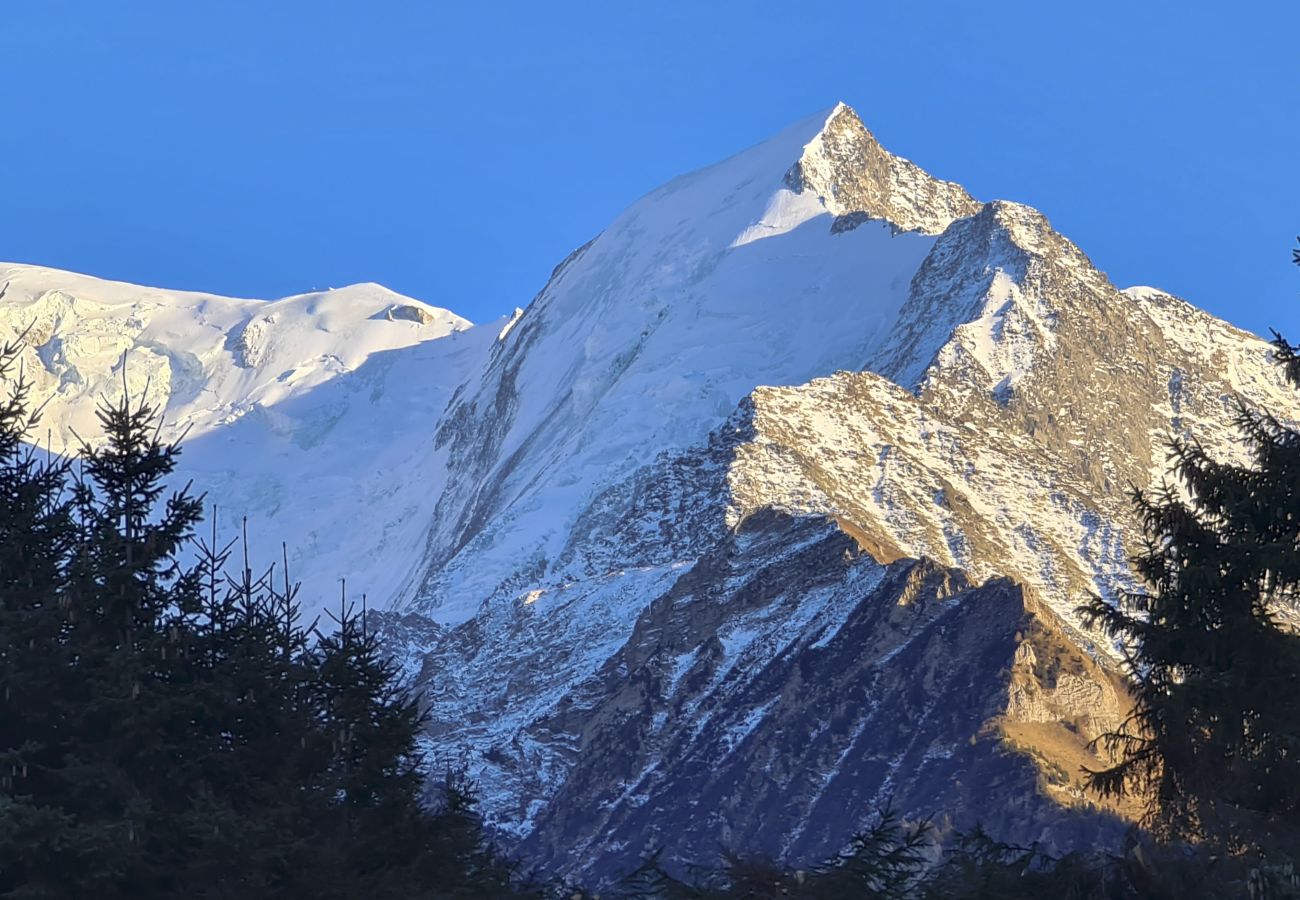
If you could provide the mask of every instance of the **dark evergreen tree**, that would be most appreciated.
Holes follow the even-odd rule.
[[[313,897],[516,897],[514,870],[486,845],[468,786],[451,772],[429,792],[416,741],[425,717],[414,697],[405,689],[395,665],[384,653],[378,637],[368,626],[365,607],[358,611],[342,599],[338,613],[328,613],[333,629],[321,634],[309,654],[311,704],[317,715],[314,752],[319,796],[327,801],[308,861],[299,866],[301,891]]]
[[[927,851],[934,841],[930,822],[904,823],[892,807],[885,807],[872,826],[855,836],[848,848],[827,865],[822,866],[816,871],[814,881],[818,897],[854,896],[870,900],[909,896],[918,888],[927,869]]]
[[[85,454],[72,479],[68,462],[47,459],[40,469],[46,483],[44,507],[58,515],[58,529],[19,524],[3,536],[6,571],[24,576],[5,580],[0,635],[28,634],[11,656],[6,689],[21,699],[5,729],[5,743],[18,747],[10,768],[27,776],[8,786],[0,838],[28,848],[0,858],[22,862],[12,870],[15,893],[37,896],[136,896],[176,889],[192,839],[183,822],[191,793],[185,763],[194,747],[191,721],[176,714],[187,702],[171,676],[184,642],[176,624],[194,616],[198,603],[197,580],[176,561],[199,516],[198,500],[181,491],[163,501],[163,479],[173,468],[178,448],[159,440],[151,409],[122,402],[99,410],[107,441]],[[22,493],[40,453],[21,444],[22,433],[12,428],[5,443],[9,466],[0,472],[4,492]],[[15,381],[16,408],[26,405],[26,385]]]
[[[41,801],[52,769],[58,766],[68,739],[68,726],[53,699],[69,682],[70,659],[61,646],[67,583],[66,568],[77,539],[67,490],[68,463],[40,453],[23,441],[40,420],[30,404],[30,384],[21,369],[22,339],[0,345],[0,380],[7,389],[0,401],[0,894],[25,886],[30,896],[53,892],[56,884],[45,879],[62,847],[74,848],[85,857],[112,852],[112,835],[82,828],[67,811]]]
[[[668,874],[656,854],[621,880],[615,890],[616,896],[654,900],[686,900],[690,898],[744,898],[748,900],[799,898],[806,900],[828,900],[845,897],[886,900],[919,896],[929,869],[934,846],[932,830],[928,822],[905,823],[891,807],[884,808],[873,824],[855,836],[841,853],[822,863],[802,869],[787,867],[765,857],[723,853],[723,868],[713,871],[695,871],[692,882]]]
[[[660,852],[654,852],[641,865],[621,878],[609,894],[628,900],[696,900],[700,898],[725,896],[725,883],[720,873],[706,873],[701,880],[702,885],[696,885],[670,875],[662,864]],[[592,895],[576,889],[572,895],[575,900],[592,900]]]
[[[1111,896],[1109,892],[1084,890],[1080,884],[1071,884],[1073,880],[1056,871],[1056,860],[1031,848],[1015,847],[994,840],[979,828],[967,834],[954,835],[943,860],[925,886],[925,897],[937,899],[944,898],[962,899],[997,898],[1032,900],[1041,897],[1051,897],[1055,900],[1078,900]],[[1101,880],[1095,878],[1092,887],[1100,887]]]
[[[1252,452],[1252,465],[1240,466],[1213,458],[1194,440],[1175,438],[1171,445],[1172,471],[1181,489],[1170,484],[1133,494],[1148,538],[1135,564],[1145,586],[1113,605],[1096,598],[1080,610],[1089,624],[1099,624],[1124,650],[1137,702],[1124,726],[1102,740],[1117,762],[1088,776],[1093,789],[1105,795],[1137,794],[1150,800],[1149,824],[1164,836],[1216,841],[1231,849],[1291,845],[1300,840],[1300,637],[1278,620],[1280,611],[1296,611],[1300,588],[1300,434],[1268,412],[1239,403],[1236,422]],[[1300,357],[1294,347],[1275,334],[1275,357],[1292,385],[1300,386]]]
[[[180,447],[160,439],[156,412],[124,398],[99,410],[105,441],[85,448],[76,464],[46,456],[23,442],[34,421],[17,343],[0,348],[0,377],[9,389],[0,406],[0,808],[0,895],[28,897],[516,897],[525,891],[506,862],[488,847],[468,791],[452,779],[426,803],[416,744],[423,717],[361,615],[344,608],[330,633],[314,635],[300,620],[297,592],[285,565],[254,574],[245,533],[242,568],[229,574],[233,545],[195,538],[202,498],[165,489]]]

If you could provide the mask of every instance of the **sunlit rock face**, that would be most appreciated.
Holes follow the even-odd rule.
[[[786,174],[785,183],[796,193],[813,193],[836,219],[832,224],[832,232],[847,230],[867,220],[883,220],[902,230],[939,234],[953,221],[975,214],[981,206],[960,185],[933,178],[911,162],[886,152],[850,107],[840,103],[830,114],[820,130],[805,147],[800,158]]]
[[[760,512],[699,561],[641,614],[629,638],[574,699],[527,729],[537,742],[569,741],[581,749],[551,802],[540,812],[522,847],[549,867],[564,868],[581,859],[597,860],[600,873],[634,868],[642,854],[658,850],[667,864],[698,863],[701,848],[736,847],[798,861],[824,857],[864,824],[864,814],[893,803],[904,809],[942,812],[945,827],[985,826],[1015,839],[1067,847],[1083,833],[1118,834],[1109,818],[1077,809],[1074,776],[1087,739],[1121,716],[1123,691],[1112,676],[1065,640],[1050,613],[1027,602],[1022,589],[1004,578],[973,587],[959,571],[908,559],[882,567],[832,522]],[[1057,765],[1045,775],[1039,763],[1008,748],[1007,734],[1022,736],[1021,723],[1037,725],[1042,733],[1023,732],[1026,745],[1048,748]]]
[[[153,290],[33,267],[0,266],[0,338],[27,331],[24,364],[46,406],[44,438],[58,451],[95,434],[96,399],[126,391],[163,409],[173,433],[190,428],[184,472],[216,507],[219,527],[285,542],[309,607],[362,593],[431,713],[424,748],[435,763],[463,765],[477,782],[488,821],[527,863],[600,881],[659,849],[672,865],[713,862],[720,847],[802,863],[835,853],[884,804],[961,829],[978,822],[997,837],[1059,850],[1114,841],[1131,810],[1098,806],[1079,789],[1080,766],[1099,764],[1086,744],[1123,715],[1127,701],[1108,643],[1083,630],[1074,610],[1090,593],[1108,597],[1133,584],[1126,560],[1140,537],[1124,491],[1162,477],[1168,434],[1193,435],[1218,456],[1241,459],[1231,423],[1237,398],[1294,419],[1296,406],[1264,342],[1152,288],[1118,289],[1038,211],[1011,202],[984,203],[885,150],[849,107],[839,105],[727,160],[653,190],[562,263],[528,306],[482,327],[371,284],[264,302]]]

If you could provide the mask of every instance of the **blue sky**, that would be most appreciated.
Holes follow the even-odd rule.
[[[377,281],[480,322],[528,302],[556,263],[642,193],[679,174],[731,154],[840,99],[852,104],[886,146],[984,199],[1005,198],[1036,205],[1120,284],[1160,285],[1252,331],[1277,326],[1300,338],[1300,273],[1288,261],[1300,223],[1300,87],[1296,82],[1300,9],[1294,4],[1021,3],[761,2],[552,3],[338,2],[12,0],[0,29],[0,259],[55,266],[147,284],[265,298],[358,281]]]

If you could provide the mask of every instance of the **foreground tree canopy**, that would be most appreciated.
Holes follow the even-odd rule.
[[[1277,854],[1300,845],[1300,637],[1280,617],[1300,614],[1300,434],[1269,411],[1252,409],[1239,402],[1237,423],[1252,458],[1249,466],[1212,459],[1193,439],[1178,437],[1170,443],[1174,483],[1135,493],[1148,541],[1134,564],[1146,586],[1113,606],[1097,598],[1082,609],[1086,620],[1098,624],[1124,648],[1137,705],[1127,723],[1102,741],[1117,757],[1114,766],[1090,774],[1091,785],[1103,795],[1136,794],[1149,800],[1148,826],[1166,838],[1207,842],[1230,853],[1254,851]],[[1295,346],[1275,334],[1275,359],[1291,383],[1300,388],[1300,357]]]
[[[344,604],[323,632],[300,620],[295,588],[283,563],[255,577],[245,541],[235,575],[226,566],[235,545],[195,539],[202,499],[164,485],[177,461],[178,447],[159,441],[155,411],[123,399],[100,410],[105,440],[75,461],[50,457],[23,442],[37,420],[18,363],[18,343],[0,351],[0,591],[0,895],[27,897],[485,897],[515,895],[512,870],[487,848],[469,795],[454,777],[428,791],[415,746],[422,718],[360,613]],[[197,545],[197,562],[183,565],[184,549]]]

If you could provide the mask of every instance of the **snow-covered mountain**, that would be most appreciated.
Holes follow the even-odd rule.
[[[430,440],[453,389],[474,371],[496,333],[371,283],[273,301],[245,300],[137,287],[39,267],[0,264],[0,286],[9,285],[0,306],[0,337],[27,332],[24,369],[45,406],[38,440],[60,453],[99,437],[95,411],[101,397],[119,398],[124,390],[164,411],[167,437],[185,434],[185,473],[216,507],[221,535],[235,538],[246,515],[254,542],[272,550],[287,541],[292,571],[302,577],[309,606],[337,599],[341,577],[375,597],[393,598],[415,576],[445,470]]]
[[[1125,560],[1138,534],[1124,491],[1162,475],[1166,434],[1193,434],[1215,452],[1235,457],[1234,397],[1294,417],[1297,405],[1262,341],[1152,288],[1118,289],[1036,211],[1010,202],[983,203],[884,150],[850,108],[838,105],[741,154],[651,192],[561,264],[531,304],[505,321],[473,328],[453,315],[368,285],[266,303],[154,291],[26,267],[6,267],[0,327],[27,334],[58,448],[70,426],[87,435],[94,398],[126,370],[126,386],[161,403],[177,429],[192,424],[185,466],[221,507],[224,527],[246,511],[257,532],[288,540],[310,593],[328,598],[338,576],[392,606],[384,627],[432,707],[428,753],[463,761],[480,784],[488,816],[527,858],[557,871],[610,873],[661,846],[668,862],[702,858],[721,845],[805,860],[834,852],[883,802],[1057,847],[1114,836],[1126,810],[1093,806],[1078,790],[1088,740],[1123,713],[1125,695],[1106,644],[1081,631],[1073,609],[1091,592],[1109,596],[1130,580]]]

